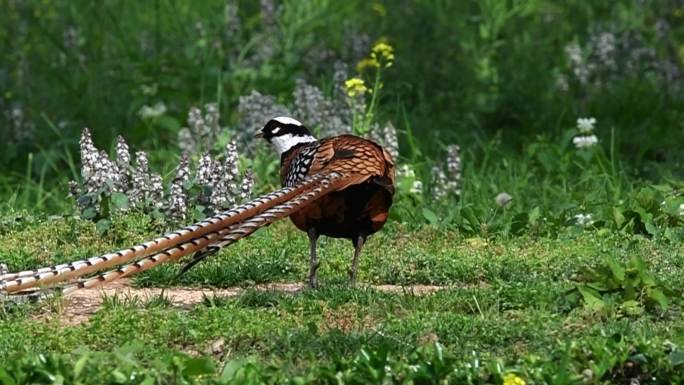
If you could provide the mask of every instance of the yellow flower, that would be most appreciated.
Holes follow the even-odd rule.
[[[509,373],[504,376],[503,381],[503,385],[525,385],[526,383],[522,378],[513,373]]]
[[[348,96],[353,98],[354,97],[365,94],[368,90],[363,80],[359,78],[352,78],[344,82],[346,90]]]
[[[391,66],[394,60],[394,51],[392,46],[384,42],[380,42],[375,44],[371,51],[371,59],[373,59],[380,63],[384,63],[384,66],[387,67]]]
[[[383,4],[382,4],[378,2],[374,2],[372,5],[372,9],[380,16],[383,17],[387,15],[387,11]]]
[[[378,68],[381,66],[380,65],[376,59],[372,58],[365,58],[360,61],[357,64],[356,68],[357,72],[362,72],[367,69],[372,68]]]

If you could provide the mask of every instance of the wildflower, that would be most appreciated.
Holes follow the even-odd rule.
[[[205,153],[200,159],[197,170],[197,183],[202,186],[212,186],[214,179],[214,162],[209,154],[210,153]]]
[[[524,379],[513,373],[507,373],[503,378],[503,385],[525,385],[526,383]]]
[[[498,206],[502,207],[506,207],[512,200],[513,199],[511,195],[505,192],[500,192],[495,198],[495,202]]]
[[[423,185],[422,181],[418,180],[414,180],[410,190],[410,193],[415,194],[422,194],[423,190]]]
[[[592,225],[593,223],[592,214],[584,214],[580,213],[580,214],[575,215],[574,220],[575,218],[575,224],[581,227],[588,227]]]
[[[229,202],[229,198],[230,198],[228,189],[226,183],[219,183],[214,184],[210,199],[210,206],[214,211],[218,211],[226,207]],[[219,169],[223,168],[219,164]]]
[[[376,69],[380,67],[380,64],[376,59],[372,58],[365,58],[363,59],[357,63],[356,68],[357,72],[363,72],[368,69]]]
[[[128,185],[128,181],[130,176],[130,157],[129,148],[124,138],[120,134],[117,138],[116,151],[116,160],[115,162],[119,172],[119,176],[118,178],[122,185],[123,190]]]
[[[590,66],[587,64],[583,54],[582,49],[578,43],[574,42],[565,47],[565,51],[570,63],[572,67],[573,73],[578,80],[583,84],[587,83],[589,79],[591,72]]]
[[[86,185],[88,181],[93,175],[95,165],[99,159],[98,152],[93,143],[91,135],[88,128],[84,128],[79,142],[81,159],[81,175]]]
[[[592,117],[590,118],[578,118],[577,121],[577,128],[579,132],[584,134],[589,133],[593,131],[596,123],[596,119]]]
[[[293,94],[295,103],[295,109],[296,115],[306,122],[311,127],[328,127],[335,114],[335,109],[333,103],[325,97],[323,93],[318,87],[308,84],[303,79],[298,79]]]
[[[146,153],[142,151],[136,152],[135,161],[136,165],[132,172],[131,188],[127,193],[130,203],[135,207],[142,207],[148,196],[147,192],[151,190],[151,178],[148,159]]]
[[[169,193],[169,199],[167,212],[171,218],[177,221],[181,221],[185,219],[187,211],[187,196],[182,184],[182,180],[176,179],[171,185]]]
[[[344,101],[346,95],[345,82],[348,78],[348,67],[346,63],[341,61],[334,62],[333,85],[333,99],[337,101]],[[345,106],[346,108],[346,104],[340,103],[344,109]]]
[[[267,30],[273,30],[276,26],[276,22],[275,22],[277,10],[273,0],[260,0],[260,14],[262,22]]]
[[[396,161],[399,157],[399,147],[397,133],[395,128],[391,122],[387,122],[383,130],[383,143],[392,157]]]
[[[129,148],[124,138],[120,134],[117,138],[116,151],[116,163],[119,168],[123,170],[127,170],[130,166],[130,157]]]
[[[140,109],[138,113],[143,120],[153,119],[158,117],[166,113],[167,109],[163,102],[159,102],[152,106],[145,105]]]
[[[409,178],[415,178],[415,173],[413,169],[407,164],[403,164],[397,171],[397,175],[402,177]]]
[[[435,199],[441,199],[445,198],[448,194],[447,185],[448,181],[445,173],[442,167],[436,165],[432,167],[433,194]]]
[[[371,8],[381,17],[383,17],[387,15],[387,11],[385,7],[381,3],[377,2],[374,2]]]
[[[150,173],[150,183],[146,187],[145,191],[150,202],[152,202],[153,206],[160,207],[162,206],[163,198],[164,196],[163,181],[160,175],[155,173]]]
[[[363,80],[359,78],[352,78],[344,82],[347,94],[349,97],[354,98],[358,96],[364,95],[368,90]]]
[[[86,192],[90,193],[100,191],[106,194],[117,191],[123,191],[125,187],[126,181],[125,175],[122,176],[121,172],[115,163],[112,162],[104,152],[97,149],[94,145],[89,131],[86,127],[82,133],[80,141],[81,162],[82,164],[81,173]]]
[[[184,127],[179,130],[178,135],[178,146],[182,153],[192,153],[196,151],[197,144],[189,128]]]
[[[245,173],[242,179],[241,190],[240,197],[242,201],[245,201],[251,197],[254,181],[253,171],[249,170],[245,172]]]
[[[449,180],[447,184],[447,190],[453,192],[456,196],[460,196],[461,192],[460,188],[461,174],[461,166],[460,147],[456,144],[452,144],[447,147],[447,172]]]
[[[233,180],[237,179],[238,169],[238,158],[237,145],[234,139],[227,144],[226,149],[226,156],[225,165],[226,179]]]
[[[351,57],[357,60],[367,55],[370,49],[370,38],[368,34],[364,33],[356,33],[351,31],[348,33],[352,36],[347,40],[351,53]]]
[[[4,139],[15,143],[30,140],[35,136],[35,125],[31,122],[25,119],[24,111],[20,105],[15,105],[6,110],[4,114],[6,119],[8,128],[7,132],[9,135]],[[2,105],[1,101],[0,105]]]
[[[204,119],[205,125],[202,138],[204,140],[210,140],[217,135],[220,129],[219,118],[219,109],[217,103],[206,103],[205,106],[205,115]]]
[[[591,134],[593,135],[582,136],[578,136],[573,138],[573,143],[576,147],[577,148],[588,148],[593,146],[597,144],[598,143],[598,139],[595,135]]]
[[[610,32],[604,32],[599,35],[598,40],[596,44],[596,48],[599,59],[602,65],[607,69],[615,69],[616,63],[614,57],[616,50],[616,42],[615,35]]]
[[[158,83],[154,83],[150,85],[141,84],[140,89],[141,93],[146,96],[153,96],[157,94],[158,90]]]
[[[189,181],[190,177],[189,162],[189,158],[187,154],[182,155],[178,165],[176,169],[176,174],[173,182],[177,181],[183,184],[187,183]]]
[[[371,53],[371,59],[375,60],[376,62],[384,64],[385,68],[389,67],[393,64],[394,58],[394,50],[392,46],[387,43],[383,42],[379,42],[372,48]]]
[[[238,160],[237,145],[233,139],[226,147],[226,156],[223,167],[222,177],[222,183],[224,186],[224,191],[225,197],[224,202],[231,206],[236,204],[234,194],[238,188],[236,184],[238,176]]]
[[[230,1],[232,2],[227,2],[224,8],[225,32],[227,40],[231,41],[237,37],[240,31],[241,27],[241,23],[238,12],[238,6],[237,1]]]
[[[77,182],[71,179],[68,183],[68,196],[75,199],[78,199],[80,195],[80,190],[79,186]]]
[[[220,113],[217,103],[208,103],[204,105],[204,115],[201,108],[195,106],[191,107],[188,113],[187,122],[188,127],[183,127],[178,133],[179,148],[185,153],[192,153],[199,151],[210,149],[218,136],[221,130],[219,119]]]

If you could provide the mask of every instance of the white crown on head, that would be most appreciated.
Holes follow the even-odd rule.
[[[293,118],[284,116],[279,116],[281,117],[276,117],[272,120],[278,121],[280,123],[285,124],[289,124],[298,126],[302,126],[302,123]]]

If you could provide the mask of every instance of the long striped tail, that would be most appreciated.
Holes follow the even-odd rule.
[[[209,239],[210,234],[226,235],[223,231],[234,225],[256,216],[268,210],[291,200],[314,188],[318,188],[322,185],[330,185],[332,179],[341,177],[338,173],[312,175],[296,186],[283,188],[227,211],[221,213],[189,226],[175,231],[155,239],[129,248],[87,259],[38,269],[0,275],[0,291],[11,293],[39,286],[46,286],[130,262],[147,255],[158,256],[176,250],[182,246],[187,249],[174,252],[174,258],[176,259],[205,247],[219,236]]]
[[[176,261],[182,257],[207,248],[214,252],[208,254],[202,253],[185,266],[192,266],[216,251],[250,235],[259,229],[265,227],[278,220],[288,216],[330,192],[339,189],[340,182],[344,182],[343,175],[333,172],[322,178],[317,186],[302,194],[284,203],[275,206],[230,227],[207,233],[202,236],[180,244],[158,253],[143,258],[137,261],[67,286],[61,290],[65,294],[84,288],[91,288],[145,271],[168,261]]]

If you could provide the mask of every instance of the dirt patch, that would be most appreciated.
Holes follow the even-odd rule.
[[[236,297],[248,289],[238,287],[221,289],[201,288],[136,288],[131,286],[129,280],[120,280],[101,288],[77,290],[65,296],[56,312],[60,317],[60,321],[66,326],[73,326],[87,322],[90,318],[102,305],[104,298],[117,296],[119,298],[134,300],[145,302],[162,296],[172,307],[184,309],[188,309],[203,302],[205,298],[222,297]],[[372,285],[367,287],[383,292],[410,295],[427,295],[446,288],[441,286],[419,285],[406,286],[392,285]],[[250,289],[269,291],[274,291],[293,294],[308,289],[304,283],[271,283],[252,286]],[[43,313],[37,318],[52,318],[47,314]]]

